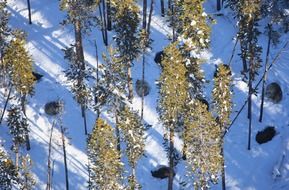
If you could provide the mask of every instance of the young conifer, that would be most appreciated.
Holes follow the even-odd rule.
[[[137,113],[131,110],[127,106],[120,112],[119,119],[119,126],[122,131],[123,137],[124,137],[124,141],[126,144],[126,149],[125,151],[129,161],[129,163],[132,168],[132,172],[129,178],[129,183],[130,189],[135,190],[140,190],[141,188],[136,179],[136,166],[138,161],[143,154],[145,145],[144,132],[144,127],[142,123],[140,118]]]
[[[231,73],[230,69],[227,65],[221,64],[220,64],[217,69],[215,74],[214,81],[214,88],[212,94],[214,102],[214,106],[217,118],[217,121],[221,129],[220,144],[222,160],[222,189],[224,190],[226,189],[225,172],[225,167],[224,146],[224,135],[230,123],[230,117],[232,110],[232,102],[231,83],[232,85]]]
[[[160,93],[158,109],[159,115],[162,122],[165,128],[166,133],[168,133],[168,137],[165,136],[165,139],[168,139],[169,145],[168,152],[169,166],[171,170],[169,178],[168,190],[171,190],[173,185],[173,169],[177,162],[176,157],[177,154],[174,147],[174,140],[175,132],[180,130],[180,120],[184,114],[185,102],[187,98],[188,94],[187,92],[188,88],[188,83],[185,75],[187,71],[184,64],[184,59],[182,55],[177,46],[177,43],[173,43],[164,49],[164,56],[162,61],[163,69],[159,81],[160,89],[159,93]]]
[[[106,190],[110,189],[117,190],[122,190],[123,188],[121,181],[121,178],[123,165],[120,161],[120,153],[117,151],[116,146],[117,145],[113,130],[113,128],[107,124],[101,119],[98,119],[95,124],[94,128],[88,140],[88,154],[91,165],[90,164],[91,172],[91,178],[90,189]]]

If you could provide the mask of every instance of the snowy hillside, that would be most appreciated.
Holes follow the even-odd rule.
[[[35,71],[45,76],[36,84],[34,96],[28,99],[27,114],[29,119],[31,148],[29,153],[33,162],[32,170],[36,177],[37,181],[35,189],[46,189],[47,177],[47,160],[49,139],[51,128],[57,117],[49,116],[44,112],[44,107],[47,102],[60,99],[64,101],[63,125],[66,129],[67,152],[70,189],[75,190],[82,190],[87,189],[88,175],[87,169],[88,159],[86,155],[86,142],[80,108],[73,98],[64,72],[68,67],[68,63],[64,58],[63,49],[74,42],[74,32],[72,26],[63,26],[59,24],[64,18],[65,14],[59,10],[59,0],[31,0],[32,16],[32,25],[28,25],[28,17],[26,0],[8,0],[8,10],[11,14],[10,25],[14,28],[18,28],[27,32],[27,48],[33,57]],[[268,83],[275,82],[281,86],[283,93],[283,97],[280,103],[275,104],[265,99],[263,122],[258,122],[261,97],[261,85],[259,86],[257,96],[253,96],[253,111],[252,146],[251,150],[247,150],[248,131],[247,105],[234,122],[225,137],[225,157],[227,190],[284,190],[289,189],[289,69],[289,45],[283,48],[289,39],[289,34],[282,34],[280,44],[272,47],[269,59],[271,64],[278,54],[280,54],[268,73]],[[138,163],[136,174],[138,181],[144,190],[167,190],[167,179],[160,180],[152,177],[151,172],[159,165],[167,165],[168,161],[163,145],[163,128],[156,109],[159,94],[156,83],[159,78],[161,70],[160,66],[153,61],[156,53],[164,49],[169,42],[167,35],[171,32],[164,18],[160,17],[160,1],[156,1],[155,9],[152,20],[151,36],[153,40],[152,49],[146,61],[146,79],[151,87],[150,94],[144,98],[144,120],[152,126],[146,133],[145,154]],[[207,14],[211,15],[217,22],[212,26],[211,45],[209,51],[202,54],[206,61],[202,68],[208,81],[205,85],[207,99],[212,102],[211,97],[212,81],[216,65],[229,62],[235,43],[237,28],[236,23],[229,10],[224,10],[224,15],[216,16],[215,1],[207,0],[204,6]],[[241,67],[240,48],[238,44],[231,65],[233,73],[233,101],[234,105],[231,120],[235,118],[247,99],[248,91],[247,83],[242,80]],[[54,190],[65,190],[65,178],[60,126],[54,126],[52,157],[54,164],[54,170],[52,182]],[[83,37],[85,60],[95,68],[96,64],[94,42],[96,39],[99,56],[101,60],[101,53],[105,51],[100,30],[94,30]],[[268,126],[275,126],[278,134],[269,142],[259,145],[255,140],[255,134]],[[11,140],[5,120],[0,127],[0,141],[8,152],[10,152]],[[180,184],[185,178],[185,162],[181,161],[176,168],[176,175],[174,179],[174,189],[181,189]],[[132,72],[134,85],[137,79],[141,79],[141,58],[134,65]],[[87,121],[88,131],[91,132],[97,115],[90,109],[87,113]],[[262,34],[259,40],[263,48],[262,58],[264,62],[268,37]],[[133,108],[140,111],[141,99],[135,92],[133,102]],[[1,88],[0,99],[1,109],[4,105],[6,92]],[[108,113],[101,116],[113,124],[113,119]],[[176,140],[176,148],[181,151],[182,144],[181,140]],[[221,189],[221,182],[211,188],[216,190]],[[259,74],[253,85],[254,87],[263,75]],[[280,170],[280,176],[274,178],[273,173]],[[264,66],[259,70],[263,72]],[[109,36],[114,35],[110,31]]]

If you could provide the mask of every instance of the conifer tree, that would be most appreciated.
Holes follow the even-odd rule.
[[[18,171],[19,165],[19,156],[20,147],[26,143],[27,141],[27,137],[29,132],[28,127],[28,123],[26,118],[21,111],[20,106],[16,105],[17,106],[13,105],[8,111],[8,117],[7,122],[9,127],[9,131],[12,136],[13,146],[12,144],[12,149],[15,154],[15,166]]]
[[[227,129],[230,124],[230,117],[232,110],[231,83],[232,85],[231,72],[228,66],[223,64],[220,64],[217,69],[216,71],[216,75],[214,79],[214,87],[212,95],[213,95],[214,105],[218,123],[221,129],[220,144],[222,160],[222,189],[224,190],[226,189],[225,176],[225,167],[224,146],[224,135]]]
[[[187,71],[184,64],[184,59],[181,53],[177,47],[177,43],[173,43],[164,49],[164,56],[162,61],[163,69],[159,81],[160,89],[159,91],[160,95],[159,100],[158,111],[162,122],[165,128],[166,133],[168,133],[168,137],[164,137],[168,139],[169,146],[168,150],[168,155],[170,171],[168,186],[168,190],[172,190],[173,184],[173,169],[177,162],[177,153],[174,147],[174,140],[175,132],[180,130],[180,120],[184,113],[185,102],[187,98],[188,83],[186,79],[185,75]]]
[[[210,39],[209,41],[211,31],[208,23],[209,17],[204,11],[203,6],[204,0],[180,0],[175,3],[175,20],[176,31],[178,36],[178,40],[182,46],[182,54],[186,57],[185,64],[188,71],[186,75],[190,84],[189,92],[192,98],[193,98],[202,94],[202,85],[204,81],[204,77],[202,72],[200,68],[202,61],[200,58],[200,53],[209,47]]]
[[[4,151],[0,147],[0,189],[11,190],[13,185],[13,184],[17,184],[19,180],[18,179],[18,175],[17,170],[13,162]]]
[[[4,0],[0,2],[0,64],[3,60],[2,59],[4,55],[4,51],[8,44],[8,40],[7,38],[9,35],[11,31],[8,25],[9,17],[10,16],[7,10],[6,11],[7,2],[8,1]],[[1,65],[1,74],[3,74],[2,71],[3,73],[2,63]]]
[[[85,63],[83,46],[82,42],[82,38],[83,32],[90,30],[90,28],[94,23],[95,16],[94,16],[93,12],[100,1],[82,0],[61,0],[60,5],[60,9],[67,12],[66,18],[62,24],[71,24],[74,26],[75,40],[75,44],[65,50],[65,57],[71,62],[70,69],[66,73],[68,78],[72,81],[72,90],[75,96],[76,101],[81,107],[81,111],[84,122],[85,134],[87,134],[86,117],[85,109],[86,110],[89,97],[89,91],[86,84],[85,77],[87,76],[87,72]]]
[[[139,32],[138,28],[140,23],[139,14],[140,11],[135,0],[128,0],[124,1],[120,0],[114,0],[112,3],[112,7],[114,11],[113,23],[113,28],[116,34],[114,38],[117,46],[117,50],[122,58],[123,64],[125,64],[127,68],[127,74],[126,72],[128,84],[128,97],[129,101],[132,101],[133,95],[133,85],[131,69],[134,59],[137,58],[140,52],[139,41]]]
[[[29,190],[33,189],[36,183],[36,181],[32,173],[31,174],[32,165],[32,161],[29,155],[28,154],[24,156],[21,156],[20,163],[19,175],[20,179],[21,185],[20,189],[23,190]]]
[[[189,111],[185,118],[184,123],[187,129],[187,131],[184,136],[185,140],[187,144],[186,154],[188,171],[188,176],[192,176],[194,183],[194,189],[209,189],[210,182],[217,183],[218,179],[217,178],[219,172],[221,168],[222,158],[220,154],[220,139],[221,131],[219,126],[216,122],[211,113],[207,110],[207,106],[200,101],[196,99],[188,103],[187,107]]]
[[[93,189],[104,190],[112,189],[116,190],[120,190],[124,189],[122,185],[121,178],[123,165],[120,161],[120,154],[116,148],[116,142],[113,130],[113,128],[107,124],[101,119],[98,119],[95,124],[94,128],[88,140],[88,155],[91,165],[91,183],[89,188]]]
[[[122,131],[123,137],[124,137],[124,141],[126,144],[126,149],[125,151],[129,161],[129,163],[132,168],[132,172],[129,178],[129,185],[131,190],[140,190],[141,188],[140,184],[137,183],[136,176],[136,168],[137,162],[140,158],[142,155],[144,151],[145,142],[144,137],[144,127],[142,123],[140,118],[137,113],[131,110],[126,106],[120,113],[119,120],[119,126]]]

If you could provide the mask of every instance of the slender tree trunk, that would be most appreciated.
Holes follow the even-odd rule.
[[[231,56],[229,60],[228,65],[230,67],[232,61],[235,54],[236,47],[238,43],[239,39],[240,38],[237,38],[233,48]]]
[[[147,0],[143,0],[143,27],[142,25],[143,29],[146,29],[147,21]]]
[[[174,159],[173,155],[174,149],[174,130],[172,129],[170,129],[169,140],[169,167],[170,169],[168,181],[168,190],[173,190],[173,181],[174,177],[173,173],[174,167]]]
[[[173,35],[173,39],[172,39],[174,43],[176,41],[176,37],[175,22],[175,5],[173,4],[169,7],[171,8],[172,16],[171,15],[172,23]]]
[[[221,170],[222,176],[222,190],[226,190],[226,184],[225,169],[225,164],[224,149],[224,140],[222,137],[221,142],[221,148],[222,164],[222,172]]]
[[[150,9],[148,21],[147,28],[147,32],[149,38],[150,35],[150,30],[152,15],[154,7],[154,0],[151,0]]]
[[[64,129],[62,125],[62,124],[60,125],[62,137],[62,144],[63,152],[64,158],[63,156],[64,160],[65,176],[66,190],[69,190],[69,180],[68,176],[67,161],[66,148],[65,144],[65,140]]]
[[[143,50],[143,52],[142,59],[143,57],[142,64],[142,90],[141,105],[141,120],[143,120],[144,108],[144,89],[145,73],[145,50]]]
[[[1,113],[0,124],[1,124],[4,117],[5,112],[7,108],[8,102],[9,102],[12,90],[12,86],[10,83],[9,87],[10,85],[8,95],[4,105],[4,108],[2,114]]]
[[[267,78],[268,67],[269,59],[270,48],[271,40],[271,26],[269,23],[268,27],[269,31],[268,38],[268,42],[266,56],[265,68],[264,75],[262,83],[262,89],[261,100],[260,111],[259,122],[262,122],[263,114],[264,99],[265,93],[265,85]]]
[[[108,41],[107,26],[106,11],[106,4],[105,0],[102,0],[103,4],[103,23],[104,29],[105,43],[104,41],[106,47],[108,45]]]
[[[160,0],[161,6],[161,16],[164,17],[165,15],[164,1],[165,0]]]
[[[15,167],[18,172],[19,169],[19,146],[17,142],[15,145]]]
[[[95,47],[96,53],[95,51],[96,55],[96,64],[97,62],[96,69],[96,87],[100,86],[99,85],[99,64],[98,53],[97,44],[95,40]],[[96,109],[97,119],[98,119],[100,115],[100,110],[98,108]],[[98,98],[99,97],[95,96],[95,104],[99,103],[98,102]]]
[[[76,20],[74,24],[75,36],[75,41],[76,51],[77,61],[78,63],[76,64],[80,64],[80,69],[85,70],[84,55],[82,41],[82,33],[81,22],[80,20]]]
[[[106,43],[106,39],[104,25],[104,20],[101,5],[97,6],[99,7],[100,16],[101,24],[101,28],[102,38],[105,45]]]
[[[120,143],[120,131],[118,126],[119,122],[118,117],[118,109],[117,107],[119,103],[117,99],[117,101],[115,107],[115,127],[116,131],[117,145],[117,149],[120,153],[121,150]]]
[[[29,134],[27,134],[29,133],[25,134],[26,142],[26,150],[29,151],[31,149],[30,142]]]
[[[84,106],[81,106],[81,110],[84,124],[85,134],[86,136],[88,134],[87,129],[86,113],[86,110]]]
[[[112,26],[111,13],[111,5],[110,0],[107,0],[107,30],[110,31],[112,30]]]
[[[132,76],[131,67],[131,63],[129,63],[128,71],[126,72],[128,72],[127,77],[128,77],[127,81],[128,79],[128,93],[129,91],[128,98],[129,102],[132,103],[133,95],[133,85]]]
[[[48,166],[47,173],[48,173],[47,180],[47,185],[46,190],[51,190],[52,188],[52,178],[51,163],[51,157],[52,143],[53,131],[55,124],[55,120],[52,124],[50,132],[49,144],[48,149],[48,159],[47,168]]]
[[[222,3],[221,0],[217,0],[217,11],[220,11],[222,7]]]
[[[31,11],[30,0],[27,0],[28,11],[29,23],[30,24],[32,24],[31,13]]]
[[[186,143],[185,138],[187,134],[187,128],[188,127],[184,126],[183,137],[183,146],[182,153],[183,157],[182,155],[183,160],[186,160],[187,144],[187,141]]]

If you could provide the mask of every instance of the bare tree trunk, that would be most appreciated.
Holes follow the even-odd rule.
[[[67,161],[66,149],[65,142],[65,138],[63,125],[62,124],[60,125],[62,137],[62,144],[64,159],[65,176],[66,190],[69,190],[69,180],[68,176]]]
[[[112,26],[111,13],[111,5],[110,0],[107,0],[107,30],[110,31],[112,30]]]
[[[105,42],[104,42],[107,47],[108,44],[108,39],[107,30],[107,26],[106,11],[106,4],[105,0],[102,0],[103,6],[103,22],[104,30]]]
[[[268,34],[268,42],[266,56],[265,68],[263,80],[262,85],[261,103],[260,107],[260,111],[259,122],[262,122],[263,114],[264,99],[265,93],[265,85],[267,78],[268,67],[269,59],[270,48],[271,40],[271,26],[272,25],[268,24],[269,33]]]
[[[31,13],[31,11],[30,0],[27,0],[28,11],[29,23],[30,24],[32,24]]]
[[[47,167],[48,167],[47,171],[48,175],[47,180],[47,185],[46,190],[51,190],[52,188],[52,178],[51,163],[51,157],[52,143],[53,131],[55,124],[55,120],[52,124],[51,128],[49,141],[48,152],[48,160]]]
[[[29,134],[27,134],[29,133],[25,134],[26,142],[26,150],[29,151],[31,149],[30,142]]]
[[[183,137],[183,143],[182,156],[183,154],[182,159],[185,160],[186,160],[187,145],[187,141],[186,143],[185,139],[187,132],[187,128],[188,127],[184,126]]]
[[[99,83],[99,65],[98,52],[97,45],[96,41],[95,41],[96,59],[97,66],[96,67],[96,87],[98,87]],[[97,111],[96,115],[97,113],[97,119],[98,119],[100,115],[100,111],[97,107],[96,113]],[[98,98],[99,97],[95,96],[95,104],[99,103],[98,102]]]
[[[224,149],[224,138],[222,138],[221,141],[221,150],[222,162],[221,160],[222,164],[222,169],[221,171],[222,175],[222,190],[226,190],[226,183],[225,168],[225,164]]]
[[[142,25],[143,29],[147,29],[146,28],[147,21],[146,23],[147,17],[147,0],[143,0],[143,27]]]
[[[129,63],[128,72],[127,70],[128,74],[127,75],[128,79],[127,77],[128,83],[128,94],[129,92],[128,96],[128,99],[130,103],[132,103],[133,95],[133,83],[132,78],[131,67],[131,63]]]
[[[169,167],[170,169],[168,181],[168,190],[173,190],[173,181],[174,177],[173,173],[174,167],[174,159],[173,155],[174,149],[174,130],[172,129],[170,129],[169,140]]]
[[[160,0],[161,4],[161,16],[164,17],[165,15],[164,1],[165,0]]]
[[[1,115],[0,121],[0,125],[1,124],[4,117],[5,112],[7,108],[8,102],[9,102],[12,90],[12,86],[10,83],[9,87],[10,85],[8,95],[5,102],[3,111]]]
[[[222,7],[222,0],[217,0],[217,11],[220,11]]]
[[[143,57],[142,64],[142,90],[141,105],[141,120],[143,120],[144,106],[144,89],[145,73],[145,50],[143,50],[143,52],[142,59]]]
[[[17,172],[19,169],[19,146],[17,142],[15,145],[15,166]]]
[[[84,124],[85,134],[86,136],[88,134],[87,129],[86,113],[86,110],[84,106],[81,106],[81,110]]]
[[[97,6],[99,7],[100,16],[101,24],[101,28],[102,38],[105,45],[106,43],[106,38],[105,33],[104,20],[102,10],[101,5]]]
[[[237,38],[232,51],[232,54],[229,60],[228,65],[230,67],[232,61],[235,54],[236,47],[238,43],[239,39],[238,36]]]
[[[118,120],[118,113],[116,110],[115,114],[115,118],[116,122],[115,127],[116,131],[117,143],[117,149],[120,153],[121,150],[120,143],[120,131],[118,125],[119,121]]]
[[[148,21],[147,28],[147,32],[149,38],[150,35],[150,30],[152,15],[154,7],[154,0],[151,0],[150,9]]]

